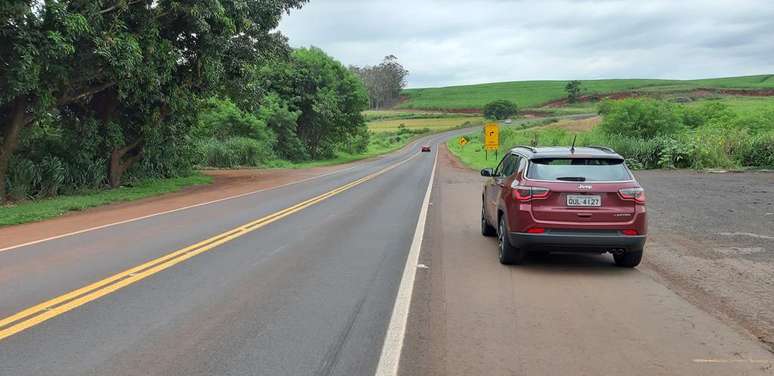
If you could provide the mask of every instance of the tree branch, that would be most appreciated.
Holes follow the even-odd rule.
[[[101,15],[108,13],[117,9],[122,5],[120,3],[112,6],[108,8],[102,10],[98,12]],[[126,7],[142,2],[142,0],[137,0],[135,1],[131,1],[125,4],[127,6]]]
[[[131,150],[139,146],[142,141],[142,137],[139,137],[137,140],[130,144],[118,150],[118,153],[122,156],[129,152]]]
[[[74,102],[88,96],[96,94],[117,84],[116,82],[109,82],[90,88],[86,89],[80,93],[76,95],[70,96],[65,95],[59,98],[56,105],[60,106]]]

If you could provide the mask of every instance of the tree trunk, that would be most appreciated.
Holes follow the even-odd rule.
[[[137,161],[142,157],[142,140],[138,139],[133,143],[122,148],[114,149],[112,150],[109,164],[109,169],[108,173],[109,183],[111,188],[116,188],[120,186],[123,174]]]
[[[0,125],[0,136],[2,136],[2,145],[0,145],[0,203],[4,203],[7,195],[6,190],[6,178],[11,157],[17,146],[19,134],[25,123],[25,108],[26,101],[24,97],[19,97],[8,106],[9,111],[4,123]]]

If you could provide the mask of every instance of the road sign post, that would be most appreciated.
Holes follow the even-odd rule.
[[[458,143],[461,147],[463,150],[464,148],[464,146],[468,144],[469,140],[464,136],[459,138]]]
[[[496,155],[496,159],[498,157],[499,143],[499,125],[496,123],[489,123],[484,126],[484,137],[485,157],[488,161],[488,151],[495,151]]]

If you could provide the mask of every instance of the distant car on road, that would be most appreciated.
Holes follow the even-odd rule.
[[[507,119],[503,122],[506,124],[512,124],[512,119]]]
[[[422,145],[421,148],[421,152],[431,152],[431,147],[428,145]]]
[[[483,169],[480,175],[491,178],[485,185],[482,196],[481,231],[484,236],[498,236],[499,258],[502,264],[521,264],[529,252],[567,252],[612,253],[616,264],[623,267],[636,267],[641,261],[647,234],[646,199],[644,191],[624,162],[624,158],[609,148],[599,147],[535,147],[521,146],[512,149],[504,157],[496,169]]]

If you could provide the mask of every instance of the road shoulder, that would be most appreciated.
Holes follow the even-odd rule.
[[[120,223],[193,206],[226,199],[262,190],[270,189],[348,168],[351,164],[301,169],[256,169],[234,170],[209,170],[204,173],[215,178],[212,184],[187,188],[177,192],[133,201],[105,205],[78,212],[72,212],[57,218],[14,226],[0,227],[0,252],[11,247],[116,223]]]
[[[458,162],[443,148],[440,153],[438,170],[420,263],[428,267],[418,270],[400,370],[401,375],[436,375],[591,374],[671,375],[676,374],[718,375],[739,374],[772,374],[773,356],[758,341],[741,333],[688,302],[644,272],[615,268],[609,256],[554,255],[521,267],[504,267],[497,262],[494,240],[482,237],[477,229],[481,178]]]

